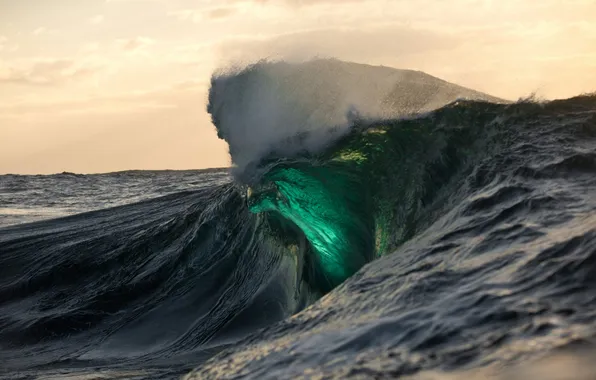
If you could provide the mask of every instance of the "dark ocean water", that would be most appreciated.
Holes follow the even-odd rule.
[[[64,173],[53,175],[0,175],[0,227],[49,219],[111,207],[134,203],[168,194],[207,187],[221,183],[229,178],[226,170],[212,169],[205,171],[132,171],[93,175],[84,175],[72,173]]]
[[[238,379],[349,378],[484,379],[494,375],[504,379],[594,379],[596,374],[591,353],[596,330],[596,95],[550,102],[493,103],[486,101],[457,101],[434,111],[406,118],[372,119],[352,118],[350,127],[313,150],[310,142],[299,149],[286,150],[309,141],[311,131],[272,147],[253,149],[252,153],[267,151],[257,162],[247,162],[242,171],[131,172],[100,175],[0,176],[0,212],[4,215],[0,232],[0,379]],[[233,140],[231,129],[222,130],[222,119],[214,118],[221,137]],[[210,112],[226,112],[211,100]]]

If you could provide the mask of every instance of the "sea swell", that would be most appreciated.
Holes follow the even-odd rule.
[[[261,244],[259,231],[255,231],[254,217],[245,209],[243,198],[231,183],[204,190],[177,194],[140,203],[31,224],[4,228],[0,237],[0,265],[2,272],[0,283],[0,308],[2,312],[0,335],[3,369],[20,368],[26,362],[28,367],[50,368],[63,363],[99,362],[117,366],[133,358],[140,362],[167,358],[199,348],[209,353],[208,342],[219,341],[223,345],[248,332],[283,318],[298,308],[296,268],[291,260],[284,260],[271,247]]]
[[[349,133],[335,143],[333,147],[321,153],[290,159],[268,157],[258,183],[250,188],[249,209],[256,213],[266,212],[290,221],[300,229],[312,246],[316,264],[307,272],[321,272],[319,277],[328,279],[323,289],[338,285],[368,262],[393,250],[430,224],[438,216],[447,192],[461,186],[467,170],[494,144],[490,137],[497,125],[495,121],[500,114],[498,105],[486,103],[460,103],[447,106],[426,119],[363,122],[354,124]],[[462,128],[458,121],[465,121],[469,128]]]
[[[393,212],[386,220],[385,229],[390,237],[385,256],[371,262],[315,304],[291,318],[264,329],[199,367],[189,378],[379,378],[412,375],[428,370],[449,371],[483,367],[492,369],[551,354],[555,350],[574,346],[592,347],[596,326],[594,315],[594,264],[596,256],[596,160],[596,96],[586,96],[541,103],[526,101],[508,105],[461,101],[414,120],[381,121],[353,134],[311,161],[313,167],[329,170],[331,161],[345,153],[351,158],[350,171],[361,165],[360,183],[368,187],[375,206],[366,209],[377,216],[388,203]],[[278,171],[301,167],[293,162],[284,167],[273,166],[263,177],[278,181]],[[568,373],[571,378],[588,378],[593,372],[587,366]],[[336,179],[331,169],[320,183],[323,188]],[[275,187],[282,200],[295,196],[281,186]],[[344,200],[352,188],[342,187],[335,199]],[[379,139],[366,151],[368,137],[379,135]],[[376,173],[366,165],[367,159],[378,169]],[[326,192],[308,195],[327,199]],[[314,179],[310,167],[302,171]],[[283,215],[282,206],[270,207]],[[341,226],[328,227],[342,232]],[[477,373],[475,378],[489,375]]]
[[[264,214],[268,224],[286,224],[309,242],[305,255],[305,273],[314,289],[326,292],[347,279],[368,262],[394,249],[417,233],[419,227],[432,222],[429,213],[437,195],[488,142],[493,120],[498,116],[492,103],[454,103],[433,114],[432,118],[416,117],[410,120],[378,119],[387,115],[402,116],[427,111],[463,96],[484,100],[498,100],[485,95],[451,85],[422,73],[375,68],[364,65],[348,65],[334,60],[321,60],[300,64],[290,64],[283,62],[260,62],[242,70],[213,77],[207,109],[220,137],[228,142],[237,181],[248,186],[248,205],[251,212]],[[376,75],[361,79],[374,68]],[[457,121],[464,121],[469,127],[463,129]],[[408,88],[409,96],[397,90]],[[285,241],[288,236],[278,236],[279,240]]]
[[[596,95],[554,101],[508,103],[410,73],[399,73],[424,84],[423,99],[395,99],[395,86],[387,84],[382,97],[392,108],[395,117],[358,103],[359,97],[304,94],[284,98],[286,89],[263,63],[243,72],[214,77],[209,107],[220,136],[230,143],[234,177],[206,187],[134,203],[55,219],[0,228],[0,377],[30,379],[80,375],[113,378],[176,378],[196,368],[188,378],[386,378],[483,368],[498,369],[505,365],[550,354],[557,348],[591,344],[596,330],[594,311],[596,244]],[[285,65],[276,66],[290,83],[310,77],[311,71],[303,68],[297,73]],[[123,181],[124,174],[101,179],[107,183]],[[18,187],[26,189],[32,179],[18,178]],[[84,176],[78,179],[90,186],[99,180]],[[326,104],[319,113],[308,110],[321,102]],[[379,80],[398,74],[383,69]],[[350,84],[336,87],[338,94],[354,87]],[[255,110],[254,106],[267,99],[273,101]],[[268,119],[266,111],[279,107],[278,111]],[[332,112],[328,123],[318,116]],[[464,93],[475,100],[458,100]]]

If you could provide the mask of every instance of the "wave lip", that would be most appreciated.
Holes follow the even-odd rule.
[[[392,118],[431,111],[459,99],[469,99],[499,102],[504,100],[450,83],[418,71],[404,70],[345,62],[331,59],[295,63],[262,61],[241,69],[212,76],[207,109],[217,130],[218,136],[228,143],[232,161],[240,173],[248,167],[251,162],[257,162],[273,151],[282,156],[289,157],[306,152],[315,153],[329,146],[331,142],[344,135],[354,118]]]

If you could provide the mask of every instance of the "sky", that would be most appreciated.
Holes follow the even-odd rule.
[[[596,91],[596,0],[174,0],[0,0],[0,173],[45,174],[65,171],[91,173],[136,169],[186,169],[229,166],[226,143],[218,139],[205,108],[210,75],[222,67],[247,64],[263,58],[301,60],[319,57],[419,70],[452,82],[512,100],[534,93],[545,99],[561,98]]]

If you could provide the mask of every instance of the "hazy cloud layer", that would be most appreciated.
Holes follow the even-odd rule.
[[[141,50],[153,44],[155,42],[151,38],[143,37],[134,37],[136,38],[124,39],[120,39],[116,42],[119,47],[128,52],[133,52]]]
[[[103,22],[105,18],[104,16],[100,14],[101,15],[96,15],[90,18],[89,17],[89,22],[94,25],[98,25],[102,23],[104,23]]]
[[[357,28],[327,29],[312,30],[262,38],[247,36],[226,40],[217,47],[223,59],[235,61],[243,59],[254,61],[264,57],[302,60],[311,58],[315,55],[326,57],[340,57],[350,60],[361,60],[364,56],[378,61],[382,57],[396,57],[433,51],[451,50],[463,42],[446,34],[441,34],[425,30],[418,30],[402,26],[392,26],[373,28],[363,31]]]
[[[29,85],[52,85],[61,84],[66,82],[91,76],[101,69],[96,67],[80,65],[75,61],[67,59],[43,59],[35,62],[30,67],[4,67],[0,66],[0,83],[28,84]]]
[[[35,36],[54,35],[58,33],[58,30],[48,29],[44,27],[39,27],[30,32]]]
[[[187,9],[172,11],[167,14],[170,16],[176,18],[182,21],[190,21],[195,23],[199,23],[204,21],[224,19],[236,13],[237,13],[238,9],[231,6],[225,7],[217,7],[205,9]]]

